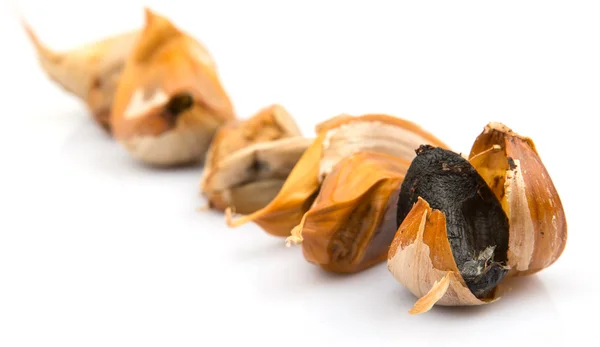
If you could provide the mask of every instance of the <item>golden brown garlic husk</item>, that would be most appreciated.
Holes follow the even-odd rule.
[[[317,137],[300,159],[288,177],[278,194],[267,206],[251,214],[240,216],[234,219],[231,214],[231,210],[226,211],[228,225],[234,227],[253,221],[268,233],[273,235],[285,237],[289,236],[292,229],[300,223],[302,218],[312,205],[319,191],[322,181],[339,161],[355,153],[366,151],[388,154],[408,160],[414,157],[414,148],[423,143],[428,143],[442,147],[447,147],[444,143],[431,134],[412,122],[389,115],[379,114],[369,114],[361,116],[340,115],[316,126]]]
[[[387,259],[388,250],[396,231],[396,207],[400,185],[410,164],[408,160],[380,153],[366,152],[359,152],[341,160],[324,179],[319,193],[313,205],[304,216],[301,223],[293,231],[287,242],[301,243],[304,256],[309,262],[316,264],[329,271],[341,273],[354,273],[368,268]]]
[[[501,203],[503,208],[509,219],[509,248],[508,257],[511,270],[508,275],[528,275],[539,271],[553,264],[563,252],[567,238],[567,225],[565,213],[559,195],[547,170],[541,160],[533,141],[514,132],[503,124],[492,122],[487,125],[475,141],[469,156],[470,162],[486,181]]]
[[[117,90],[111,114],[111,122],[115,137],[129,152],[135,158],[142,162],[157,166],[170,166],[188,164],[203,161],[211,141],[217,129],[222,125],[235,117],[232,105],[219,79],[215,62],[204,46],[199,42],[177,28],[166,18],[146,9],[146,24],[137,40],[134,48],[128,57]]]
[[[251,213],[267,205],[277,194],[296,163],[312,141],[303,137],[291,115],[281,105],[272,105],[261,110],[251,118],[243,121],[239,120],[231,121],[219,129],[212,142],[208,153],[205,167],[201,182],[201,192],[208,199],[210,207],[223,211],[228,208],[240,213]]]
[[[23,25],[36,51],[40,65],[49,78],[73,95],[85,102],[97,123],[106,131],[110,132],[110,113],[115,93],[127,58],[133,48],[139,34],[139,30],[127,32],[63,52],[56,52],[44,45],[28,24],[22,19]]]
[[[440,211],[432,209],[426,201],[419,198],[398,229],[389,250],[388,259],[388,267],[394,277],[415,295],[419,299],[408,313],[415,314],[424,313],[432,308],[436,304],[446,306],[461,306],[485,304],[495,300],[495,290],[488,298],[480,299],[474,296],[465,283],[456,264],[448,238],[445,215]]]

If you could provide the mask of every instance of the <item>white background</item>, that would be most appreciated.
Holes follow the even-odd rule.
[[[140,26],[144,20],[141,1],[32,1],[3,2],[0,14],[1,159],[0,179],[0,346],[214,346],[256,343],[263,346],[409,346],[434,344],[473,346],[580,345],[597,335],[599,234],[597,120],[600,114],[600,4],[596,1],[244,1],[150,1],[148,5],[206,44],[217,60],[222,78],[242,119],[270,103],[281,103],[296,117],[306,135],[312,136],[314,124],[343,112],[355,114],[385,112],[416,121],[459,151],[466,152],[487,121],[501,121],[518,132],[533,138],[561,196],[569,223],[569,239],[564,254],[554,265],[535,276],[512,282],[513,290],[496,303],[478,308],[438,308],[417,317],[406,313],[416,299],[396,282],[384,264],[354,276],[333,276],[304,261],[300,248],[284,248],[283,240],[268,235],[253,225],[228,230],[219,213],[195,211],[204,203],[198,191],[201,168],[151,170],[137,164],[93,123],[83,104],[49,81],[39,67],[32,48],[14,16],[14,6],[20,9],[46,44],[61,50]]]

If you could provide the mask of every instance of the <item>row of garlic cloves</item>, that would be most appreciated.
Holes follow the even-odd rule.
[[[202,44],[177,28],[167,19],[147,9],[145,28],[62,53],[53,52],[42,43],[28,25],[24,23],[46,73],[66,90],[86,102],[96,121],[138,160],[155,166],[171,166],[203,161],[205,165],[199,189],[209,202],[209,207],[224,212],[228,226],[237,227],[253,222],[271,235],[284,237],[288,245],[300,245],[306,260],[330,272],[355,273],[386,261],[392,275],[419,299],[409,313],[425,313],[435,305],[480,305],[498,300],[500,287],[506,277],[533,274],[553,264],[563,252],[567,238],[566,219],[560,198],[532,140],[519,135],[500,123],[489,123],[475,141],[467,158],[453,151],[438,138],[410,121],[384,114],[339,115],[317,125],[314,138],[304,137],[291,115],[280,104],[266,107],[245,121],[237,119],[231,102],[219,79],[215,62]]]
[[[260,151],[281,141],[278,137],[272,142],[251,144],[228,158],[238,158],[237,175],[230,174],[231,182],[241,181],[252,186],[252,177],[258,177],[253,167],[267,167],[264,177],[271,177],[277,170],[287,175],[276,188],[265,192],[264,199],[250,209],[240,208],[240,201],[224,203],[220,196],[213,204],[225,212],[228,225],[234,228],[253,221],[269,234],[286,238],[286,244],[300,244],[306,260],[328,271],[339,273],[355,273],[386,261],[392,275],[420,299],[409,312],[413,314],[426,312],[435,305],[479,305],[492,302],[499,298],[498,288],[506,277],[533,274],[551,265],[563,252],[567,237],[566,219],[558,193],[531,140],[519,135],[500,123],[489,123],[475,142],[467,159],[451,150],[442,141],[413,123],[389,115],[369,114],[357,117],[342,114],[318,125],[312,143],[303,138],[304,151],[295,151],[295,156],[278,153],[298,161],[294,166],[278,166],[273,158],[267,163]],[[249,194],[255,198],[262,193],[258,189]],[[209,170],[206,175],[220,175]],[[244,215],[235,217],[234,210]],[[212,190],[204,190],[210,198]]]

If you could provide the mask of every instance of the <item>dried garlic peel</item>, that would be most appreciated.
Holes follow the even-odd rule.
[[[433,210],[425,200],[419,198],[417,202],[400,225],[389,250],[388,261],[388,268],[396,279],[405,286],[419,299],[408,313],[415,314],[423,313],[429,310],[436,304],[446,306],[481,305],[495,300],[495,290],[485,299],[476,298],[466,285],[460,274],[451,249],[446,230],[446,220],[444,214],[438,210]]]
[[[132,49],[139,35],[139,31],[128,32],[63,52],[55,52],[42,43],[38,37],[24,19],[20,19],[36,51],[40,65],[46,74],[55,82],[66,90],[86,103],[98,124],[104,129],[110,132],[110,111],[119,80],[126,60]]]
[[[411,160],[415,155],[415,149],[422,144],[429,144],[439,147],[448,148],[448,146],[431,134],[412,122],[392,116],[380,114],[369,114],[357,117],[346,115],[340,115],[317,125],[317,133],[326,133],[323,143],[323,155],[320,166],[319,179],[322,180],[340,160],[354,153],[365,151],[388,154],[404,159]]]
[[[227,221],[230,226],[236,227],[252,221],[259,225],[268,233],[279,236],[290,236],[291,230],[300,223],[304,215],[312,205],[318,193],[322,180],[340,160],[352,154],[364,151],[368,151],[392,155],[410,161],[415,155],[413,150],[423,143],[428,143],[445,148],[447,146],[432,135],[413,123],[393,116],[378,114],[370,114],[357,117],[346,115],[337,116],[316,126],[318,137],[297,164],[277,196],[271,203],[264,208],[252,214],[243,216],[233,219],[229,210]]]
[[[566,218],[560,198],[547,170],[541,160],[534,144],[530,138],[520,136],[501,123],[489,123],[475,141],[469,157],[471,163],[492,189],[509,218],[509,240],[508,263],[512,269],[508,275],[525,275],[537,272],[553,264],[560,256],[565,248],[567,237],[567,225]]]
[[[211,207],[221,210],[228,208],[240,213],[251,213],[267,205],[276,195],[296,163],[312,141],[300,136],[300,131],[290,114],[281,105],[272,105],[259,111],[256,115],[245,121],[232,121],[219,129],[211,144],[207,157],[205,169],[201,181],[201,191],[208,199]]]
[[[230,208],[225,211],[227,224],[231,227],[237,227],[249,222],[253,221],[270,234],[278,236],[289,236],[291,230],[301,219],[304,212],[308,210],[314,199],[319,186],[318,180],[316,176],[319,168],[318,164],[321,156],[321,143],[324,136],[319,136],[302,155],[294,167],[275,198],[267,205],[263,208],[253,213],[234,219]]]
[[[221,161],[215,169],[218,174],[211,176],[209,183],[213,189],[208,195],[210,201],[216,208],[224,210],[230,208],[241,213],[251,213],[267,205],[277,194],[295,165],[311,143],[311,140],[299,136],[255,144],[237,152]]]
[[[128,150],[133,157],[148,164],[159,166],[172,166],[202,161],[217,129],[227,121],[235,118],[232,105],[220,82],[214,61],[206,49],[197,41],[176,28],[169,20],[146,9],[146,23],[130,55],[127,59],[117,90],[111,114],[111,121],[115,138]]]
[[[410,164],[407,160],[381,153],[359,152],[341,160],[324,180],[314,204],[304,216],[300,225],[293,230],[288,242],[302,243],[302,249],[305,257],[308,261],[319,265],[329,271],[341,273],[353,273],[363,270],[383,261],[387,258],[388,250],[397,229],[396,220],[396,208],[400,185]]]

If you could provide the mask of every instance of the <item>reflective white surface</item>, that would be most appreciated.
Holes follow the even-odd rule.
[[[240,117],[245,118],[269,103],[282,103],[297,119],[305,134],[312,135],[314,124],[340,113],[385,112],[416,121],[460,152],[467,152],[486,122],[499,121],[534,140],[562,198],[569,226],[569,241],[559,262],[537,275],[512,281],[513,289],[495,304],[474,308],[438,308],[417,317],[406,313],[416,299],[396,282],[384,264],[352,276],[331,275],[304,261],[300,248],[284,248],[284,240],[268,235],[253,224],[230,230],[219,213],[196,211],[204,202],[198,192],[201,169],[153,170],[137,164],[96,126],[81,103],[50,82],[40,70],[31,47],[7,3],[0,12],[2,104],[0,207],[0,346],[220,346],[258,343],[262,346],[410,346],[439,344],[469,346],[577,345],[595,337],[599,285],[597,259],[599,241],[596,121],[600,112],[600,3],[589,1],[422,2],[372,1],[351,5],[345,2],[205,1],[151,1],[151,7],[209,46]],[[141,2],[41,1],[15,1],[45,43],[52,47],[67,48],[142,25]]]

